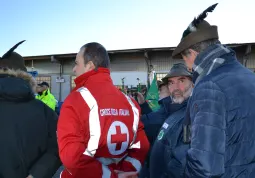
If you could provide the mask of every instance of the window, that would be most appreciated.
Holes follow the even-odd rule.
[[[158,73],[156,74],[157,80],[161,80],[163,78],[168,74],[166,73]]]
[[[49,85],[50,90],[51,88],[51,76],[39,76],[35,78],[37,83],[38,84],[43,82],[47,82]]]
[[[76,85],[75,84],[74,79],[75,81],[76,76],[71,76],[71,89],[74,89]]]

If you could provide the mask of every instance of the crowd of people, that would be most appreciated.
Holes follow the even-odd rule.
[[[33,77],[27,73],[23,57],[14,51],[22,42],[17,44],[0,58],[0,109],[1,117],[0,131],[1,147],[0,178],[49,178],[53,177],[68,178],[165,178],[201,178],[217,177],[232,178],[255,178],[255,110],[253,104],[255,100],[255,75],[239,63],[233,50],[223,45],[219,40],[217,26],[210,25],[205,19],[208,12],[212,12],[217,4],[208,8],[195,18],[184,32],[180,42],[172,54],[173,58],[183,59],[184,63],[176,63],[158,85],[160,97],[159,102],[160,108],[156,111],[152,111],[144,97],[144,93],[137,93],[136,99],[122,92],[114,86],[110,76],[110,61],[107,51],[101,44],[94,42],[83,45],[77,54],[73,71],[76,76],[75,82],[76,86],[65,100],[58,117],[55,111],[56,101],[50,92],[49,85],[45,82],[37,85]]]

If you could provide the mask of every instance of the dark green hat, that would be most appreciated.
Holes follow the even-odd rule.
[[[208,11],[209,12],[213,12],[213,11],[217,5],[217,3],[209,7],[205,10],[196,18],[192,21],[188,27],[183,33],[181,41],[176,48],[172,54],[172,56],[174,59],[178,59],[182,58],[181,53],[182,52],[192,46],[200,42],[206,41],[212,39],[219,39],[217,26],[211,25],[206,21],[204,20],[207,16]]]
[[[175,64],[174,64],[172,68],[171,68],[169,72],[162,80],[165,84],[166,83],[168,82],[168,78],[183,76],[184,76],[192,78],[192,73],[188,71],[188,68],[182,63],[177,63]]]
[[[0,58],[0,67],[5,67],[10,69],[17,70],[27,71],[27,69],[26,69],[23,57],[19,54],[13,51],[17,48],[17,47],[25,41],[26,40],[24,40],[20,42],[15,45],[9,50],[1,57]]]

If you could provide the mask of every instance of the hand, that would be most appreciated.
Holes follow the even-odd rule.
[[[137,98],[138,102],[140,105],[145,103],[145,100],[143,95],[139,92],[137,92]]]
[[[118,178],[138,178],[138,173],[136,172],[119,172],[118,174]]]

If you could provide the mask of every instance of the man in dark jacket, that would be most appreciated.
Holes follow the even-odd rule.
[[[169,98],[170,94],[167,86],[168,85],[162,82],[163,81],[158,80],[157,83],[159,95],[159,98],[158,103],[160,107],[159,111],[163,113],[164,116],[164,107],[161,106],[164,106],[166,100],[164,99],[168,98],[171,99]],[[145,95],[139,92],[137,92],[137,99],[139,104],[141,108],[141,114],[143,115],[148,114],[152,112],[153,112],[149,105],[147,101],[145,101]]]
[[[195,87],[187,108],[187,125],[191,125],[191,136],[188,135],[186,140],[190,139],[190,147],[187,154],[187,160],[185,173],[186,177],[193,178],[206,177],[247,178],[251,178],[255,177],[255,128],[255,111],[254,107],[255,95],[255,75],[250,71],[239,63],[237,59],[234,51],[221,44],[218,38],[217,27],[211,25],[203,19],[206,17],[207,12],[211,12],[215,8],[217,3],[206,10],[190,24],[183,34],[182,40],[173,53],[173,57],[182,56],[188,67],[192,67],[194,72],[193,79],[195,83]]]
[[[170,94],[168,89],[167,84],[158,81],[157,84],[158,84],[159,96],[160,100],[158,102],[160,106],[158,110],[153,112],[149,105],[145,100],[144,96],[140,93],[138,92],[137,96],[138,102],[141,108],[142,118],[141,116],[141,121],[143,122],[145,129],[146,134],[149,141],[151,145],[152,145],[155,139],[160,128],[165,120],[169,115],[170,114],[169,107],[172,101],[171,102]]]
[[[57,115],[50,108],[40,101],[35,99],[33,89],[36,84],[31,75],[27,73],[23,58],[17,53],[13,52],[18,45],[22,43],[21,41],[0,58],[0,112],[1,116],[0,123],[0,139],[2,143],[0,149],[1,156],[0,167],[0,178],[51,178],[54,174],[60,165],[60,160],[58,156],[58,151],[56,134],[57,122]]]
[[[169,106],[170,114],[162,125],[158,134],[158,136],[153,145],[150,157],[150,178],[164,178],[166,177],[177,178],[181,178],[184,172],[186,156],[186,152],[188,149],[189,145],[183,143],[183,125],[187,103],[187,101],[192,91],[193,87],[192,79],[192,74],[188,71],[186,66],[182,63],[178,63],[173,66],[168,74],[163,79],[164,83],[168,83],[168,89],[169,89],[172,102]]]
[[[171,99],[169,95],[170,95],[168,91],[165,91],[167,89],[168,90],[167,85],[162,82],[163,83],[158,83],[158,87],[160,98],[158,102],[160,106],[158,110],[153,112],[149,105],[145,100],[142,94],[138,92],[138,101],[140,105],[142,114],[141,121],[143,122],[146,135],[150,143],[150,145],[153,145],[154,141],[156,138],[159,130],[166,118],[168,117],[169,113],[169,106],[171,103]],[[149,159],[150,153],[148,153],[146,160],[142,169],[139,175],[140,178],[148,178],[149,176]]]

